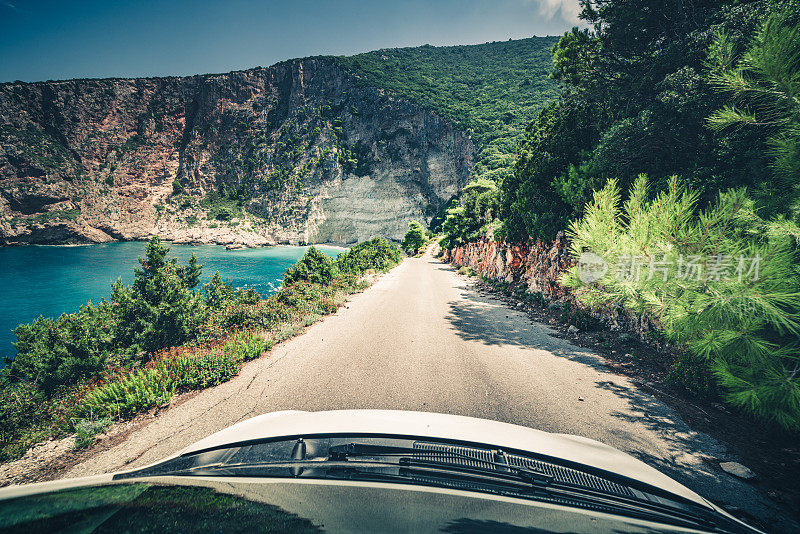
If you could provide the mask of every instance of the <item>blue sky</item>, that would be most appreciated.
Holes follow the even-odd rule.
[[[31,81],[88,77],[119,77],[180,75],[221,72],[271,64],[285,59],[323,54],[347,55],[387,47],[466,44],[563,33],[577,22],[578,0],[480,0],[314,1],[308,0],[278,1],[231,0],[224,2],[209,2],[202,0],[87,2],[0,0],[0,81]]]

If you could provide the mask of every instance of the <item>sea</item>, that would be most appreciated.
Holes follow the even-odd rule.
[[[80,305],[110,297],[111,283],[119,278],[127,285],[133,281],[135,268],[139,266],[138,258],[144,256],[146,242],[116,242],[104,244],[73,246],[40,246],[0,247],[0,367],[4,366],[4,357],[12,357],[17,353],[12,343],[16,339],[12,331],[19,324],[31,322],[40,316],[55,318],[62,314],[77,311]],[[303,256],[308,247],[294,246],[281,246],[247,249],[227,250],[222,246],[213,245],[197,246],[166,244],[171,248],[168,257],[176,257],[184,264],[193,252],[204,266],[202,272],[202,282],[206,282],[217,272],[236,288],[253,287],[265,297],[279,289],[285,270]],[[316,245],[322,252],[332,257],[347,250],[339,247]]]

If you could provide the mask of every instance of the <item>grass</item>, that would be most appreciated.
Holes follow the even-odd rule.
[[[74,445],[76,449],[86,448],[93,443],[95,436],[103,432],[111,425],[112,421],[111,417],[106,417],[96,420],[88,420],[90,419],[81,420],[75,423],[75,428],[76,432]]]

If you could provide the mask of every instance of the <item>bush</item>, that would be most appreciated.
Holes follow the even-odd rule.
[[[219,209],[215,215],[215,219],[222,221],[228,221],[233,218],[234,214],[229,208],[225,207]]]
[[[177,346],[196,338],[207,317],[207,312],[199,295],[194,289],[199,283],[202,265],[198,265],[194,254],[186,266],[177,264],[177,258],[167,259],[169,248],[162,245],[157,235],[147,245],[145,259],[139,258],[141,269],[135,269],[135,278],[131,287],[124,287],[119,280],[112,285],[112,306],[116,320],[112,338],[115,345],[149,353],[168,347]]]
[[[800,228],[782,218],[772,222],[761,219],[742,189],[721,193],[716,204],[701,212],[696,211],[698,195],[682,187],[677,178],[671,179],[667,190],[649,199],[647,178],[642,175],[637,179],[624,206],[620,210],[620,192],[613,180],[596,193],[583,218],[570,223],[571,251],[579,264],[564,275],[563,283],[574,290],[581,301],[593,307],[618,306],[654,316],[662,326],[667,340],[687,348],[693,358],[682,360],[672,374],[673,378],[702,376],[703,371],[712,374],[727,402],[755,416],[793,430],[800,430],[800,378],[795,371],[800,365],[800,349],[796,343],[800,328],[800,274],[796,236],[800,235]],[[580,259],[590,250],[612,267],[598,280],[581,281]],[[685,369],[694,361],[703,364],[703,370],[696,372]],[[689,389],[698,389],[698,379],[687,380]],[[636,262],[644,262],[643,275]]]
[[[109,427],[112,421],[108,416],[97,420],[81,420],[75,423],[76,436],[75,437],[75,448],[85,448],[92,444],[96,435],[103,432],[107,428]]]
[[[40,317],[31,324],[21,325],[14,330],[17,340],[15,344],[18,354],[5,371],[11,377],[28,381],[50,393],[63,384],[75,383],[82,377],[91,376],[103,370],[108,364],[115,345],[114,333],[119,319],[108,302],[103,301],[97,306],[90,305],[82,306],[77,313],[61,315],[57,320]]]
[[[310,302],[315,302],[322,296],[323,288],[318,284],[306,282],[298,282],[293,284],[284,286],[274,295],[277,301],[291,308],[298,309],[305,309]]]
[[[253,333],[243,332],[232,336],[209,353],[201,355],[188,354],[164,359],[157,362],[152,368],[144,369],[116,377],[107,383],[91,391],[84,398],[77,413],[91,417],[104,416],[129,416],[156,406],[161,406],[169,403],[176,392],[193,390],[214,386],[229,380],[237,374],[242,363],[259,357],[270,345]]]
[[[200,357],[177,360],[177,371],[172,375],[176,378],[174,384],[176,389],[188,391],[210,387],[228,381],[238,373],[239,367],[243,360],[242,356],[236,353],[231,353],[215,351],[210,354]]]
[[[168,404],[171,400],[174,393],[174,386],[163,369],[142,369],[90,391],[83,400],[80,412],[91,416],[110,416],[119,417],[128,416],[154,407]]]
[[[402,241],[401,246],[408,255],[416,255],[427,243],[427,237],[425,228],[417,221],[413,221],[409,223],[409,228]]]
[[[315,247],[311,246],[300,260],[292,267],[287,270],[284,276],[283,285],[287,286],[300,281],[305,281],[320,284],[329,284],[337,273],[337,266],[336,262],[321,252]]]
[[[74,393],[72,389],[60,389],[49,395],[29,382],[16,382],[2,381],[0,385],[0,461],[8,461],[19,456],[35,443],[64,435],[69,430],[69,419],[66,407]]]
[[[336,261],[339,272],[359,276],[369,270],[384,272],[388,270],[400,261],[400,251],[397,246],[385,239],[377,237],[353,246],[350,250],[338,256]]]

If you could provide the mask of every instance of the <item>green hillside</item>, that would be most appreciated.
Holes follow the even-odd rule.
[[[346,69],[361,77],[366,83],[387,89],[415,101],[456,122],[471,133],[479,151],[475,173],[477,177],[487,177],[498,181],[512,171],[518,142],[522,140],[526,126],[548,102],[556,98],[559,92],[558,85],[548,77],[552,67],[551,50],[558,37],[533,37],[525,39],[482,44],[439,47],[428,45],[412,48],[385,49],[352,56],[334,58]]]

